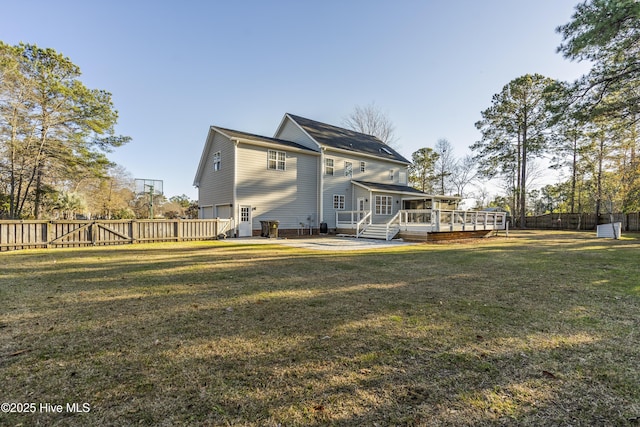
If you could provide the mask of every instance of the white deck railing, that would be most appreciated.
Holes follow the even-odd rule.
[[[464,231],[500,230],[506,229],[506,213],[502,212],[424,209],[416,209],[412,210],[399,210],[396,215],[386,222],[387,228],[399,227],[401,231],[431,232]],[[336,228],[346,228],[357,229],[359,234],[363,226],[372,222],[371,212],[365,211],[338,211],[336,215]]]
[[[356,237],[360,237],[360,236],[365,229],[368,224],[371,224],[371,212],[368,212],[357,222],[356,227]],[[359,214],[364,213],[363,211],[360,211]]]

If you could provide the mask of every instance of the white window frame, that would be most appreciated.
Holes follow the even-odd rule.
[[[219,151],[213,154],[213,171],[219,171],[221,168],[221,152]]]
[[[401,184],[407,184],[407,172],[404,171],[400,171],[398,174],[398,183]]]
[[[331,158],[325,158],[325,175],[329,175],[333,176],[334,174],[334,160]]]
[[[250,207],[246,206],[242,206],[240,209],[240,221],[243,222],[248,222],[250,219]]]
[[[362,161],[360,161],[360,172],[364,173],[366,170],[366,162]]]
[[[268,170],[286,171],[286,152],[282,151],[274,150],[268,150],[268,162],[267,166]]]
[[[345,168],[344,173],[346,177],[352,177],[353,175],[353,166],[352,162],[345,161]]]
[[[393,201],[393,196],[378,195],[374,195],[375,207],[375,215],[392,215]]]
[[[335,210],[344,210],[345,208],[345,195],[334,194],[333,197],[333,206]]]

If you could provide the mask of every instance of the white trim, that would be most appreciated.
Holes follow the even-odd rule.
[[[324,213],[323,209],[324,203],[323,204],[324,194],[324,164],[325,158],[324,151],[325,150],[321,149],[320,154],[320,161],[318,174],[319,176],[318,184],[319,182],[319,190],[317,195],[318,201],[319,214],[318,219],[318,228],[323,221],[324,223]]]
[[[375,195],[373,206],[373,214],[377,216],[389,216],[393,214],[393,196],[385,195]],[[384,204],[380,203],[380,212],[377,212],[378,204],[378,199],[379,197],[381,202],[383,197],[390,200],[388,204]],[[388,213],[382,213],[382,207],[388,208]]]
[[[286,171],[286,161],[287,155],[286,151],[269,149],[267,151],[267,170],[280,171]],[[272,161],[275,162],[275,167],[271,169],[270,165]],[[270,156],[271,153],[275,153],[275,159],[271,159]],[[280,161],[280,154],[282,154],[284,158]],[[281,170],[279,167],[280,163],[282,163],[283,167]]]
[[[205,140],[205,146],[201,154],[201,156],[197,171],[193,182],[193,186],[199,188],[200,184],[200,178],[204,170],[209,151],[210,151],[213,138],[211,133],[215,134],[216,130],[213,126],[210,126],[209,131]]]
[[[345,159],[344,164],[344,176],[349,177],[353,177],[353,162],[351,161],[346,161]]]
[[[214,172],[222,170],[221,169],[221,151],[219,150],[213,153],[213,165],[212,169]]]
[[[232,206],[231,213],[233,219],[239,218],[239,207],[237,201],[238,200],[237,193],[237,185],[238,163],[238,141],[232,141],[233,145],[233,165],[234,163],[233,172],[233,181],[232,188],[233,186],[232,202]],[[234,232],[237,236],[239,233],[239,221],[235,221],[236,227]]]
[[[350,155],[352,159],[353,158],[362,157],[374,159],[380,161],[389,162],[402,165],[406,167],[412,163],[406,162],[394,159],[389,159],[384,157],[380,157],[372,154],[364,153],[360,151],[343,149],[322,145],[329,151],[333,151],[337,153]]]
[[[385,193],[396,194],[401,194],[407,196],[407,199],[411,198],[416,199],[427,199],[450,200],[462,200],[462,198],[457,196],[432,195],[425,193],[418,193],[406,191],[391,190],[383,189],[375,189],[355,180],[350,181],[354,185],[358,186],[371,192]],[[384,183],[380,183],[380,185],[388,185]]]
[[[287,151],[298,152],[316,156],[320,155],[319,153],[309,148],[304,148],[296,147],[284,144],[272,143],[242,138],[230,138],[230,139],[239,143],[256,146],[264,147],[269,148],[274,150]]]
[[[333,158],[329,158],[325,157],[324,160],[324,175],[333,176],[335,176],[335,159]],[[331,174],[327,173],[327,161],[331,160]]]

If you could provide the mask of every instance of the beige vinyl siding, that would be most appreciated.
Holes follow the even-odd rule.
[[[317,217],[317,168],[318,156],[301,152],[287,151],[286,147],[278,148],[270,148],[245,144],[241,143],[238,148],[237,199],[237,205],[250,205],[252,209],[252,226],[253,230],[260,229],[260,220],[280,220],[280,228],[293,229],[298,229],[301,223],[308,224],[311,216],[314,228],[318,226]],[[286,152],[285,171],[267,169],[268,149]]]
[[[285,118],[285,121],[279,133],[275,134],[275,138],[295,142],[313,150],[318,150],[318,145],[296,124],[291,120],[289,118]]]
[[[212,141],[207,152],[198,190],[199,205],[208,207],[213,206],[233,203],[233,178],[234,156],[234,143],[218,132],[214,132]],[[216,171],[213,170],[213,157],[216,152],[220,152],[220,170]],[[200,212],[201,216],[215,215],[215,209],[206,209]]]

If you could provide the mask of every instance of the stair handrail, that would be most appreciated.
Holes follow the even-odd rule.
[[[356,238],[359,238],[364,231],[366,230],[366,226],[364,226],[361,231],[360,228],[362,226],[369,220],[368,222],[370,225],[371,212],[370,210],[364,217],[357,222],[356,227]]]
[[[386,241],[391,240],[390,231],[391,224],[394,222],[398,222],[398,229],[400,225],[399,221],[401,214],[402,211],[398,211],[386,224],[386,232],[385,237],[386,235]]]

